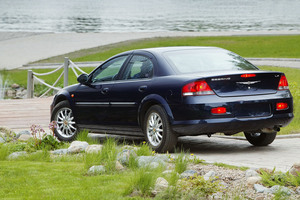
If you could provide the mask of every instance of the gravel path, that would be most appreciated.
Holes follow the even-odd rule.
[[[161,37],[184,36],[226,36],[249,35],[296,35],[300,34],[300,31],[250,31],[246,32],[238,31],[236,32],[125,32],[119,33],[115,32],[107,33],[109,32],[95,33],[39,33],[17,32],[0,32],[0,69],[12,69],[21,67],[25,64],[50,57],[72,52],[78,50],[100,46],[130,40],[146,38]]]

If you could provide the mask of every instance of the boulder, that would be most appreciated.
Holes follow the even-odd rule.
[[[193,170],[188,170],[184,171],[184,172],[180,174],[180,177],[181,179],[186,178],[188,179],[194,177],[196,174],[197,176],[197,171]]]
[[[297,163],[293,164],[293,165],[289,171],[289,173],[295,176],[299,176],[300,172],[300,163]]]
[[[23,141],[27,141],[33,137],[30,135],[23,134],[19,136],[18,139],[18,140]]]
[[[275,194],[278,190],[279,192],[279,190],[287,195],[292,195],[290,194],[295,193],[290,189],[289,188],[282,186],[276,185],[272,187],[266,192],[268,193],[270,193]]]
[[[133,150],[123,149],[125,150],[123,150],[119,153],[118,153],[117,157],[117,161],[118,161],[123,165],[128,166],[129,164],[130,157],[132,157],[136,158],[137,156],[136,152]]]
[[[83,141],[73,141],[68,149],[68,153],[70,154],[79,153],[83,151],[85,151],[85,149],[90,145],[87,142]]]
[[[167,189],[169,184],[168,185],[168,181],[165,179],[161,177],[158,177],[155,184],[154,190],[158,192],[161,192]]]
[[[16,159],[21,156],[25,155],[28,153],[26,151],[23,151],[19,152],[15,152],[10,154],[7,158],[10,160]]]
[[[263,193],[267,191],[269,189],[259,184],[254,184],[254,188],[257,193]]]
[[[251,176],[253,177],[248,177],[246,181],[248,186],[254,187],[253,186],[254,184],[258,184],[261,180],[262,178],[259,176]]]
[[[85,150],[86,153],[96,153],[101,152],[101,151],[103,147],[104,146],[99,144],[97,145],[98,144],[95,144],[87,146],[87,148]]]
[[[15,83],[11,85],[11,88],[13,89],[17,89],[21,86],[19,84]]]
[[[49,152],[53,154],[56,155],[64,155],[68,153],[68,149],[59,149]]]
[[[89,168],[88,173],[89,174],[100,174],[105,172],[105,167],[102,165],[96,165],[98,166],[93,166]]]
[[[203,176],[204,180],[208,181],[210,178],[214,178],[216,174],[215,172],[211,170],[212,171],[210,171]]]
[[[248,177],[255,177],[260,175],[256,172],[256,171],[252,169],[248,169],[247,171],[246,169],[245,176]]]
[[[23,130],[21,131],[16,134],[16,138],[18,138],[22,135],[31,135],[30,131],[27,130]]]
[[[296,194],[300,195],[300,186],[298,186],[295,191],[296,191]]]
[[[140,156],[137,158],[138,162],[138,166],[141,167],[151,167],[151,168],[157,165],[161,165],[166,166],[166,162],[168,159],[168,158],[166,159],[165,156],[161,156],[157,155],[155,156]],[[153,164],[153,163],[157,163],[157,164]]]

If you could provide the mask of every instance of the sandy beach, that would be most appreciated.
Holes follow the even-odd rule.
[[[90,33],[43,33],[21,32],[0,32],[0,69],[12,69],[19,68],[28,63],[55,56],[83,49],[91,48],[99,46],[131,40],[149,38],[158,37],[191,36],[233,36],[256,35],[296,35],[300,34],[300,31],[245,31],[247,32],[239,31],[234,32],[112,32]]]

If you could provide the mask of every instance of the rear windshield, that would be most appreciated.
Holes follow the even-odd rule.
[[[211,71],[228,70],[257,70],[259,69],[244,59],[240,56],[229,51],[221,49],[194,49],[190,50],[186,49],[184,50],[180,50],[165,52],[164,56],[170,64],[174,66],[180,73],[190,73]]]

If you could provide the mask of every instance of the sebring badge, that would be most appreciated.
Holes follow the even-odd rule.
[[[245,82],[237,82],[237,84],[248,85],[248,86],[251,85],[261,82],[262,81],[249,81]]]

